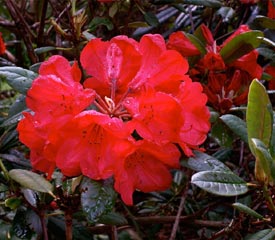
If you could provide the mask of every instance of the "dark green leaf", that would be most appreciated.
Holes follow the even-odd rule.
[[[187,166],[196,171],[230,171],[230,169],[224,164],[215,158],[207,154],[197,151],[195,151],[195,156],[188,159]]]
[[[159,24],[158,18],[156,17],[154,13],[150,12],[145,12],[144,14],[144,18],[145,20],[150,26],[157,27]]]
[[[255,211],[247,206],[241,203],[236,203],[232,204],[234,208],[236,208],[238,211],[243,212],[249,215],[258,219],[263,219],[264,217],[260,214]]]
[[[255,17],[254,22],[254,23],[263,28],[269,29],[271,30],[275,30],[275,20],[272,19],[268,17],[264,16],[261,16],[259,15]]]
[[[26,99],[25,95],[20,95],[11,106],[9,110],[9,114],[8,112],[9,117],[10,117],[22,112],[22,111],[26,110],[27,107],[26,106],[25,97]]]
[[[243,240],[274,240],[275,236],[275,229],[266,229],[262,230],[254,234],[250,235],[244,238],[246,239]]]
[[[203,171],[197,173],[192,176],[191,182],[204,190],[213,194],[224,196],[235,196],[243,194],[247,192],[248,188],[246,182],[232,172],[214,171]]]
[[[107,182],[107,181],[103,183],[104,182],[95,181],[88,178],[84,178],[82,183],[81,186],[82,191],[81,196],[81,202],[82,208],[87,217],[87,218],[91,223],[95,223],[98,222],[101,217],[112,211],[115,202],[116,194],[111,183]]]
[[[254,154],[253,146],[251,144],[252,138],[256,138],[262,141],[265,146],[269,147],[272,131],[273,120],[273,116],[272,107],[268,95],[264,86],[257,80],[253,80],[249,88],[248,101],[246,118],[247,126],[248,138],[250,149]]]
[[[260,47],[262,48],[257,48],[258,53],[268,59],[274,62],[275,62],[275,53],[273,49],[270,49],[266,47]]]
[[[128,224],[128,222],[126,218],[122,215],[118,213],[114,212],[111,212],[107,214],[100,217],[99,222],[103,224],[114,225],[118,226],[120,225],[124,225]]]
[[[29,89],[31,85],[33,80],[37,77],[37,74],[29,70],[18,67],[0,67],[0,77],[4,78],[11,87],[17,91],[23,94],[26,94],[27,90]]]
[[[212,125],[212,128],[210,134],[220,146],[227,147],[231,147],[234,140],[234,137],[232,133],[229,128],[226,128],[223,122],[219,119]]]
[[[256,48],[258,47],[261,42],[261,38],[263,37],[263,33],[260,31],[253,30],[255,31],[251,31],[243,33],[242,33],[236,36],[230,41],[220,50],[220,54],[222,57],[225,63],[230,63],[238,59],[244,55],[250,52]]]
[[[96,30],[97,27],[101,25],[105,26],[110,31],[114,28],[113,23],[107,18],[100,17],[97,17],[93,18],[89,26],[89,30],[92,31]]]
[[[128,27],[131,28],[147,27],[149,27],[149,25],[145,22],[139,21],[134,22],[128,23]]]
[[[114,2],[110,8],[109,9],[109,16],[112,18],[115,16],[119,9],[118,7],[119,7],[117,2]]]
[[[27,220],[27,212],[25,209],[21,208],[19,208],[18,210],[17,208],[16,214],[13,220],[12,225],[12,231],[15,235],[16,236],[22,239],[31,239],[33,232],[30,227],[29,223]]]
[[[227,115],[222,115],[220,118],[231,130],[245,142],[248,143],[248,141],[247,130],[245,121],[244,121],[240,118],[234,115],[230,114],[225,114]]]
[[[40,192],[44,192],[53,195],[52,190],[53,192],[53,185],[43,177],[38,174],[27,170],[19,169],[14,169],[9,171],[9,175],[14,181],[18,182],[21,186]]]

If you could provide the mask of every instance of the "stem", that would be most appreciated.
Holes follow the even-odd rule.
[[[43,238],[44,240],[48,240],[48,234],[47,227],[44,215],[44,213],[42,214],[40,214],[40,217],[39,215],[41,223],[43,231]]]
[[[267,185],[264,185],[263,188],[263,193],[265,198],[270,205],[271,210],[275,213],[275,207],[272,199],[267,188]]]
[[[65,216],[66,232],[66,240],[72,240],[72,212],[70,210],[66,210],[68,211],[65,211]]]

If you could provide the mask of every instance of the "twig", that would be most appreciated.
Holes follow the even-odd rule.
[[[185,199],[186,191],[185,191],[182,193],[180,205],[178,210],[177,214],[173,227],[169,240],[174,240],[176,237],[176,235],[178,227],[180,221],[180,217],[184,207]]]

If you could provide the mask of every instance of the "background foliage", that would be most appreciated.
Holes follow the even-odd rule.
[[[197,28],[203,23],[208,26],[219,45],[242,24],[246,24],[255,32],[237,40],[222,52],[226,58],[239,58],[240,50],[247,46],[259,52],[258,62],[263,68],[275,62],[274,39],[275,21],[268,17],[268,1],[260,1],[256,4],[252,1],[226,0],[153,0],[149,1],[133,0],[109,1],[83,0],[33,0],[0,0],[0,29],[8,50],[0,58],[0,168],[0,239],[65,239],[66,227],[72,226],[74,239],[220,239],[271,240],[275,238],[274,223],[275,208],[274,203],[275,160],[274,114],[274,91],[266,90],[272,77],[264,72],[261,79],[252,81],[249,91],[248,103],[231,109],[224,115],[210,107],[212,128],[204,145],[205,153],[196,152],[194,157],[188,159],[183,157],[181,163],[182,169],[173,171],[173,183],[170,189],[164,192],[147,194],[135,192],[135,206],[126,207],[117,197],[110,182],[97,182],[81,177],[64,180],[57,172],[51,183],[38,173],[31,172],[31,166],[28,160],[28,150],[19,143],[15,126],[25,110],[25,95],[37,73],[40,63],[53,54],[60,54],[71,60],[78,59],[81,49],[91,39],[97,37],[107,40],[121,34],[138,39],[146,33],[161,33],[167,40],[171,33],[181,29],[192,39]],[[89,191],[82,191],[88,187]]]

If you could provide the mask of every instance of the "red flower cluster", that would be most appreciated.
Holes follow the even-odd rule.
[[[47,173],[51,176],[56,166],[67,176],[74,176],[82,174],[93,179],[105,179],[113,176],[115,181],[115,188],[121,195],[126,204],[132,204],[132,193],[136,189],[146,192],[167,189],[172,181],[169,168],[178,168],[180,155],[179,146],[187,156],[192,155],[192,149],[198,149],[205,139],[209,128],[209,112],[206,106],[207,98],[202,92],[202,86],[198,83],[194,83],[186,74],[188,67],[188,63],[178,52],[166,49],[165,40],[159,35],[146,35],[138,42],[125,36],[118,36],[105,43],[99,39],[94,39],[88,43],[81,53],[80,60],[83,68],[88,76],[83,85],[80,82],[81,72],[76,62],[71,67],[67,60],[60,56],[54,56],[42,64],[39,71],[39,76],[33,83],[27,94],[27,105],[33,113],[24,113],[25,118],[20,121],[18,127],[20,140],[30,148],[31,152],[30,158],[34,168]]]
[[[221,45],[217,45],[210,30],[203,24],[198,30],[201,39],[201,43],[207,51],[203,55],[196,46],[187,38],[183,32],[177,32],[170,35],[167,45],[168,49],[178,50],[184,57],[196,57],[197,60],[193,66],[189,71],[190,76],[193,80],[203,82],[204,84],[204,90],[208,97],[209,102],[214,108],[222,113],[226,113],[233,105],[240,105],[246,103],[249,85],[253,78],[260,78],[262,73],[262,68],[257,63],[258,52],[254,50],[234,61],[227,64],[220,54],[220,50],[235,37],[240,34],[251,30],[245,25],[241,26],[227,39]]]
[[[2,33],[0,33],[0,55],[1,55],[5,54],[6,48],[4,41],[2,37]]]

